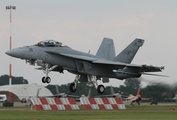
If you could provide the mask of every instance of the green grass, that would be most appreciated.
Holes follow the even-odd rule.
[[[118,120],[116,119],[123,120],[176,120],[177,118],[177,106],[173,107],[175,106],[126,106],[127,109],[125,110],[84,110],[64,111],[40,111],[30,110],[30,107],[11,107],[3,108],[5,107],[0,107],[0,120]],[[169,111],[169,108],[173,108],[176,110],[174,111]]]

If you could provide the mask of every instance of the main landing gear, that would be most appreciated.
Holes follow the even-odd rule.
[[[88,82],[92,82],[97,90],[97,92],[101,94],[104,93],[105,89],[106,88],[102,85],[98,85],[96,78],[96,76],[91,75],[87,75]],[[71,92],[75,92],[77,89],[78,82],[80,77],[78,74],[75,78],[74,82],[70,84],[70,90]]]
[[[70,91],[72,92],[76,92],[77,88],[76,90],[75,83],[71,83],[70,86]]]
[[[105,91],[105,87],[103,85],[99,85],[97,88],[97,92],[101,94]]]

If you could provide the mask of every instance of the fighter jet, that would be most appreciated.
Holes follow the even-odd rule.
[[[140,101],[143,100],[149,100],[153,98],[142,98],[142,97],[140,93],[140,87],[137,92],[137,95],[135,96],[131,94],[126,98],[122,98],[125,100],[129,102],[130,102],[131,105],[134,105],[134,103],[138,103],[136,104],[140,105]]]
[[[177,96],[176,94],[174,98],[165,98],[165,100],[175,100],[177,103]]]
[[[52,96],[48,96],[50,97],[54,97],[65,98],[69,97],[70,98],[79,98],[81,96],[71,95],[65,93],[61,93],[59,90],[58,85],[55,85],[56,90],[56,94]]]
[[[81,96],[71,95],[65,93],[61,93],[59,90],[58,85],[55,85],[56,93],[56,94],[49,96],[39,96],[40,88],[37,90],[37,94],[35,98],[44,98],[42,97],[48,98],[52,98],[56,97],[61,98],[68,98],[66,97],[73,98],[78,98]]]
[[[165,67],[158,67],[150,65],[141,65],[131,64],[132,61],[139,48],[144,44],[144,40],[140,39],[136,39],[131,43],[121,52],[115,57],[115,53],[114,44],[113,40],[109,38],[104,38],[95,56],[91,54],[86,52],[82,52],[71,48],[58,41],[53,40],[49,40],[41,41],[34,45],[21,47],[12,49],[5,53],[13,57],[19,58],[24,60],[31,65],[35,65],[40,66],[39,70],[43,70],[45,75],[42,79],[42,83],[50,83],[51,79],[49,76],[49,72],[54,71],[61,73],[65,70],[76,75],[74,82],[70,84],[70,91],[73,92],[77,91],[78,82],[89,82],[93,83],[98,93],[102,93],[105,91],[105,87],[102,85],[98,85],[97,81],[102,79],[103,83],[105,82],[109,82],[109,78],[115,78],[121,80],[129,78],[139,78],[142,74],[151,75],[156,75],[154,74],[150,74],[146,72],[161,72]]]
[[[7,100],[7,98],[6,94],[0,94],[0,102],[2,102],[6,100]]]

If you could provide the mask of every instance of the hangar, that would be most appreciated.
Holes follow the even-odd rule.
[[[50,90],[41,85],[33,84],[14,84],[16,85],[11,85],[12,99],[13,102],[19,101],[23,98],[27,99],[27,100],[31,97],[35,97],[37,96],[37,92],[39,88],[39,96],[49,96],[53,95],[50,91]],[[0,94],[6,94],[8,96],[10,89],[10,85],[2,85],[4,86],[0,86]]]

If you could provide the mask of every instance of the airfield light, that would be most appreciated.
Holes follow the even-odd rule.
[[[11,4],[10,6],[6,6],[6,10],[10,10],[10,50],[12,48],[11,23],[12,23],[12,10],[15,10],[16,9],[16,6],[12,6]],[[10,90],[9,90],[9,101],[12,102],[11,82],[12,83],[12,65],[11,65],[11,60],[10,60],[10,64],[9,64],[9,86],[10,86]],[[10,58],[11,59],[11,58]]]

